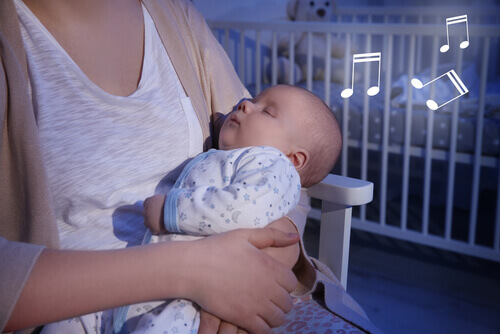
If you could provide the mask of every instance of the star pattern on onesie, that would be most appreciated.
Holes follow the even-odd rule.
[[[179,193],[178,198],[186,198],[177,202],[177,226],[182,232],[206,235],[223,232],[238,227],[262,226],[287,214],[298,201],[300,189],[300,178],[294,167],[285,155],[270,147],[251,147],[251,148],[226,151],[211,150],[201,155],[199,159],[182,172],[183,179],[177,183],[185,187]]]

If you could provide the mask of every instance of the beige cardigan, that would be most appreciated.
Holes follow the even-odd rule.
[[[18,18],[12,0],[0,0],[0,59],[2,67],[0,71],[0,305],[0,333],[4,327],[35,262],[43,247],[59,248],[59,241],[43,159],[39,147],[36,118],[28,90],[28,74],[26,57],[20,32]],[[203,18],[190,2],[183,0],[142,0],[154,21],[164,45],[183,86],[193,105],[202,126],[205,151],[215,142],[214,135],[224,113],[229,112],[243,98],[250,96],[239,80],[227,56],[210,31]],[[362,310],[343,290],[337,280],[326,267],[322,270],[328,277],[314,270],[302,247],[302,254],[294,270],[300,283],[294,294],[301,295],[316,287],[318,276],[335,290],[333,311],[348,320],[368,329],[371,325]],[[309,206],[303,201],[289,216],[302,235]],[[334,310],[341,304],[340,310]]]

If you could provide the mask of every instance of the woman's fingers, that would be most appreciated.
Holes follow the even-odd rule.
[[[270,247],[283,247],[292,245],[298,242],[300,238],[298,234],[294,233],[285,233],[276,229],[272,228],[263,228],[259,229],[243,229],[238,232],[244,233],[248,241],[256,247],[260,249]]]
[[[218,330],[217,334],[237,334],[238,328],[238,327],[230,323],[222,321],[219,327],[219,332]]]
[[[202,309],[201,308],[200,317],[200,326],[198,330],[198,334],[217,334],[221,323],[221,320],[217,317],[209,313]]]
[[[285,314],[282,309],[274,304],[274,303],[271,302],[266,305],[266,307],[263,306],[262,311],[259,315],[271,328],[277,327],[283,324],[285,318]]]
[[[263,228],[261,229],[254,229],[250,230],[246,229],[238,230],[238,232],[244,233],[248,241],[256,247],[260,249],[270,247],[285,247],[296,243],[299,239],[298,234],[292,233],[285,233],[276,229],[270,228]],[[280,271],[275,277],[277,282],[290,293],[294,291],[297,285],[297,280],[294,274],[289,271]]]
[[[269,334],[271,329],[267,322],[259,316],[256,316],[251,323],[251,326],[250,326],[246,328],[250,333],[255,334]]]
[[[280,271],[275,277],[277,283],[285,289],[288,293],[292,293],[294,291],[297,286],[298,282],[296,276],[290,271],[291,272],[285,271]]]
[[[282,310],[285,314],[291,311],[291,310],[293,306],[293,301],[289,293],[282,291],[275,294],[271,299],[272,303],[273,303]]]

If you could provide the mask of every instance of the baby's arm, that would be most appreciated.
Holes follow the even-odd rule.
[[[246,150],[235,163],[233,175],[227,176],[225,185],[220,187],[210,186],[202,186],[185,189],[176,189],[170,192],[165,203],[165,226],[168,231],[176,233],[185,233],[195,235],[209,235],[240,228],[247,228],[264,227],[270,222],[282,217],[292,210],[298,201],[300,190],[300,179],[294,167],[283,154],[275,149],[256,147]]]
[[[247,228],[264,227],[270,222],[280,218],[289,212],[297,203],[300,190],[300,180],[293,166],[283,154],[268,148],[250,148],[235,162],[234,174],[227,177],[229,181],[225,187],[202,186],[188,189],[183,189],[174,197],[168,198],[165,207],[165,225],[168,231],[196,235],[209,235],[240,228]]]

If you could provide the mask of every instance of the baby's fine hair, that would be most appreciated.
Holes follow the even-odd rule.
[[[299,87],[293,86],[301,92],[307,100],[308,109],[303,111],[303,117],[302,136],[305,145],[310,154],[309,159],[301,173],[301,180],[302,186],[308,188],[320,182],[330,173],[338,159],[342,148],[342,137],[340,128],[338,122],[330,109],[323,100],[313,93],[303,88]]]

